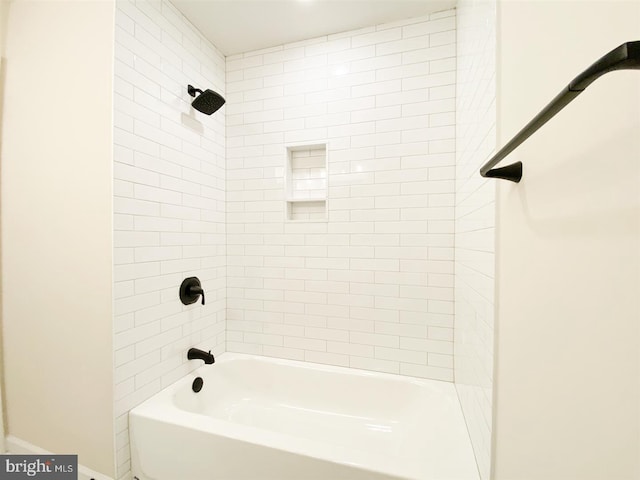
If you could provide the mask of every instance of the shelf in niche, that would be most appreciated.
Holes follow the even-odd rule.
[[[325,202],[327,198],[287,198],[286,200],[287,202],[298,203],[320,202]]]
[[[327,220],[327,194],[328,190],[327,179],[327,143],[321,144],[295,145],[286,147],[285,190],[285,217],[287,221],[302,222],[318,222]]]
[[[307,222],[313,221],[317,222],[326,221],[327,213],[326,200],[304,201],[286,201],[286,217],[288,221]]]

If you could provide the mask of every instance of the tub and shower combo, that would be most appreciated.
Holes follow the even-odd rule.
[[[140,480],[244,479],[249,480],[393,480],[477,480],[478,475],[472,450],[454,386],[450,383],[285,360],[231,353],[225,353],[212,365],[205,365],[130,411],[130,427],[133,475]]]

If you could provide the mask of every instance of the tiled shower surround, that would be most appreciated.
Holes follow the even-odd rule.
[[[454,311],[456,316],[455,378],[483,478],[488,478],[490,443],[490,370],[492,355],[492,264],[493,190],[476,177],[477,163],[494,147],[495,49],[490,7],[461,2],[457,20],[455,10],[227,57],[210,44],[168,1],[118,0],[116,16],[114,135],[114,336],[116,391],[115,408],[118,479],[130,479],[127,414],[130,409],[200,365],[186,361],[186,352],[192,345],[220,354],[227,350],[454,381]],[[186,84],[213,89],[226,97],[226,105],[209,118],[191,108]],[[208,303],[183,306],[178,299],[178,285],[188,276],[200,277]]]
[[[227,350],[446,380],[453,380],[455,107],[455,9],[423,17],[227,57]],[[287,220],[284,178],[288,146],[327,144],[328,219],[324,221]]]
[[[479,2],[463,0],[458,3],[457,106],[456,167],[455,280],[455,382],[482,480],[490,479],[493,366],[495,248],[495,180],[482,178],[478,174],[479,167],[490,158],[496,147],[496,1]]]
[[[186,84],[225,93],[224,57],[167,1],[149,2],[118,0],[116,6],[114,124],[114,278],[115,409],[118,478],[128,478],[130,468],[127,417],[129,410],[198,366],[195,362],[186,362],[186,351],[193,346],[223,354],[225,346],[225,108],[209,118],[191,108]],[[206,305],[183,306],[178,299],[178,288],[183,278],[199,276],[206,294]]]

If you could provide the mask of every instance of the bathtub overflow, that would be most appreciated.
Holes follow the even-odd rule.
[[[197,393],[198,392],[200,392],[203,386],[203,380],[201,377],[197,377],[193,382],[192,387],[193,391]]]

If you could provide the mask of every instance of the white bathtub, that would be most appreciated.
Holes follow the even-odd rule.
[[[479,476],[453,384],[448,383],[263,357],[226,353],[212,365],[206,365],[159,393],[130,412],[130,432],[133,475],[140,480],[312,480],[388,480],[392,479],[439,480],[475,480]],[[191,386],[196,375],[205,379],[200,393],[193,393]]]

